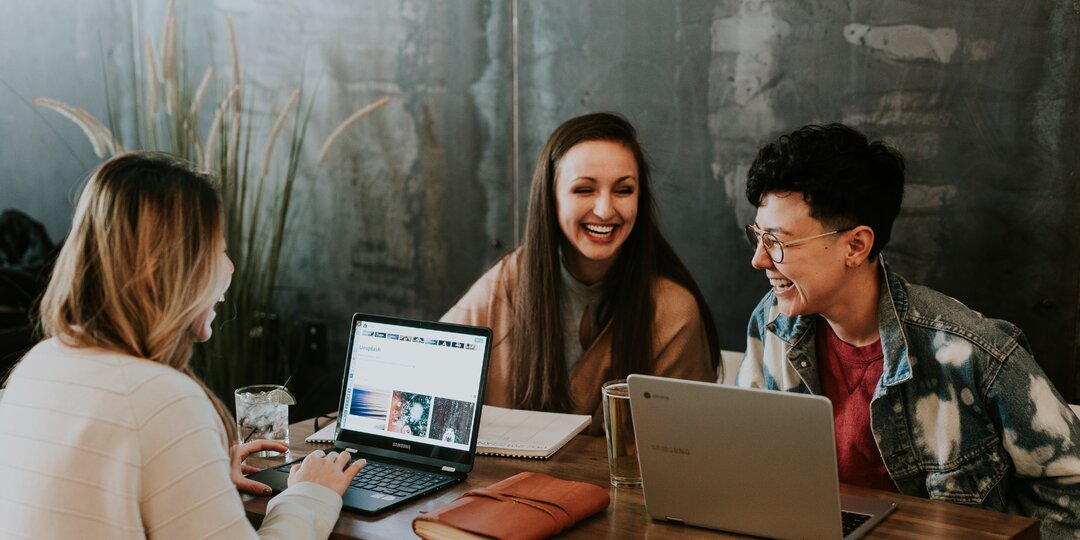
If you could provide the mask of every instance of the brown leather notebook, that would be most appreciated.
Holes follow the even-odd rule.
[[[580,521],[608,507],[610,500],[607,490],[592,484],[559,479],[542,473],[523,472],[486,487],[470,490],[452,502],[438,509],[419,516],[413,520],[414,533],[427,540],[494,538],[512,540],[528,540],[544,538],[559,533]]]

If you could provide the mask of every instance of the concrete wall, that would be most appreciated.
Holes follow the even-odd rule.
[[[17,208],[43,222],[54,239],[63,238],[70,224],[73,186],[99,162],[77,127],[55,113],[33,105],[30,100],[42,95],[80,106],[98,118],[107,118],[103,66],[115,67],[120,56],[131,58],[130,19],[118,17],[125,2],[121,0],[75,3],[58,0],[45,0],[41,2],[3,2],[0,6],[0,161],[0,208]],[[108,81],[115,92],[120,77],[112,75]]]
[[[746,316],[768,285],[752,268],[740,228],[754,213],[742,194],[744,174],[760,144],[808,122],[842,121],[895,144],[910,160],[906,202],[885,256],[907,278],[940,289],[990,316],[1011,320],[1025,330],[1038,358],[1062,392],[1079,401],[1080,226],[1076,220],[1080,138],[1077,87],[1080,82],[1080,9],[1075,2],[834,2],[818,0],[602,1],[385,0],[301,2],[293,0],[193,0],[180,5],[189,70],[197,78],[206,64],[229,70],[224,17],[234,20],[245,74],[263,116],[270,117],[300,83],[314,100],[307,163],[336,124],[355,109],[383,95],[395,100],[349,135],[327,165],[302,169],[282,299],[287,333],[292,322],[310,319],[328,323],[334,355],[343,350],[345,320],[356,309],[437,318],[496,257],[514,245],[537,152],[550,130],[570,116],[594,110],[618,110],[635,121],[654,161],[663,229],[698,279],[717,318],[723,346],[742,349]],[[45,0],[5,2],[0,8],[0,82],[0,207],[18,207],[44,221],[55,238],[64,235],[70,219],[70,190],[97,161],[75,128],[49,111],[29,109],[21,99],[39,95],[56,97],[103,117],[102,58],[122,99],[131,50],[131,3],[118,0],[72,3]],[[165,2],[153,2],[134,18],[157,36]]]

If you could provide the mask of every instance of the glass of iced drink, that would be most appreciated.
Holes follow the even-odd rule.
[[[284,386],[278,385],[263,385],[245,386],[235,390],[235,399],[238,441],[240,443],[263,439],[289,444],[289,406],[296,401]],[[255,457],[272,457],[281,453],[273,451],[263,451],[251,455]]]

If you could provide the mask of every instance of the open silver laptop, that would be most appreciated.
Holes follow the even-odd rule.
[[[896,507],[891,502],[839,494],[839,486],[831,403],[823,397],[639,375],[629,375],[629,391],[647,512],[654,518],[751,535],[778,538],[860,538]]]

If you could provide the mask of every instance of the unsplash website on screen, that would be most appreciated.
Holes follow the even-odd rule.
[[[485,337],[363,321],[358,321],[354,330],[352,357],[345,395],[344,408],[347,412],[343,428],[371,434],[388,436],[461,450],[469,450],[473,417],[480,397],[476,394],[482,372]]]

